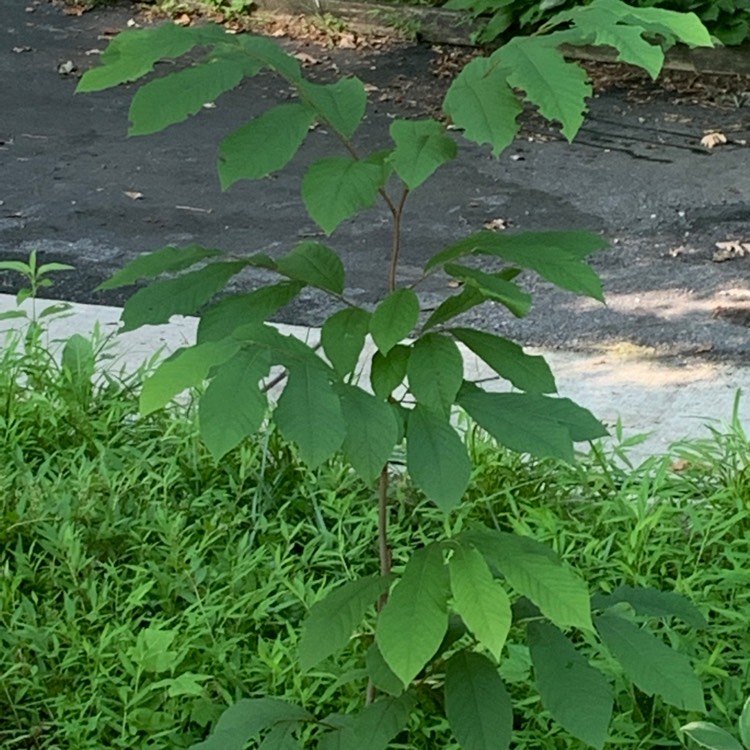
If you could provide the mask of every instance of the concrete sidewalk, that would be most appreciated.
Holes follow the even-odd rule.
[[[630,453],[634,460],[641,460],[650,455],[665,453],[673,442],[687,438],[705,437],[709,435],[708,425],[718,428],[729,423],[737,390],[750,390],[750,369],[698,361],[678,367],[660,358],[651,350],[633,348],[603,348],[596,354],[585,354],[527,349],[529,353],[544,354],[556,377],[559,392],[589,409],[610,427],[621,420],[625,437],[649,432],[649,438]],[[194,343],[197,326],[196,318],[176,318],[168,325],[146,327],[120,335],[116,334],[121,310],[119,308],[73,303],[66,316],[49,318],[48,344],[53,349],[75,332],[90,336],[98,325],[102,336],[109,339],[112,358],[107,360],[108,366],[118,371],[132,372],[156,355],[165,356],[180,347]],[[468,379],[491,378],[495,375],[467,351],[465,370]],[[279,325],[281,331],[314,343],[318,340],[319,329],[298,326]],[[16,309],[15,297],[0,294],[0,313]],[[0,321],[0,332],[24,326],[22,318]],[[740,402],[740,419],[750,423],[750,402]],[[507,390],[507,383],[498,379],[484,385],[492,390]]]

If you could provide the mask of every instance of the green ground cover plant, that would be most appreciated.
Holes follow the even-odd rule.
[[[309,610],[344,579],[377,573],[372,541],[379,524],[371,490],[339,456],[312,471],[276,430],[246,441],[218,465],[201,442],[193,404],[141,416],[135,379],[93,376],[93,391],[72,387],[63,367],[17,338],[3,346],[0,369],[0,743],[4,747],[84,750],[187,747],[200,740],[225,705],[248,695],[272,694],[316,712],[345,713],[358,707],[369,676],[362,663],[374,640],[370,622],[356,628],[340,655],[304,673],[297,663],[301,628]],[[527,459],[501,448],[475,428],[466,434],[475,469],[463,505],[448,519],[403,476],[396,482],[393,558],[403,565],[418,541],[481,524],[543,542],[569,562],[601,593],[633,617],[628,587],[651,587],[639,607],[651,607],[647,630],[689,654],[707,695],[708,716],[681,711],[631,685],[602,644],[587,640],[584,653],[612,680],[615,709],[609,732],[610,746],[647,749],[684,746],[677,728],[687,720],[707,720],[727,728],[737,721],[747,689],[750,604],[750,469],[747,437],[736,420],[729,431],[677,447],[673,455],[628,468],[626,450],[597,448],[574,465],[554,459]],[[573,750],[583,745],[556,725],[534,687],[535,660],[527,644],[513,639],[499,668],[514,704],[514,747],[532,750]],[[391,746],[412,750],[455,746],[441,706],[426,685],[419,705]],[[696,605],[664,600],[655,588],[687,595]],[[659,607],[666,601],[678,615],[668,615]]]
[[[259,115],[227,137],[220,146],[219,177],[225,190],[240,179],[260,179],[285,167],[317,123],[338,140],[343,154],[314,161],[301,181],[304,208],[326,235],[381,199],[392,217],[392,246],[383,270],[389,294],[372,309],[356,305],[347,296],[345,269],[338,255],[322,242],[302,242],[280,257],[257,254],[229,258],[213,247],[164,248],[136,259],[104,284],[104,288],[149,282],[127,301],[122,317],[124,331],[168,320],[172,314],[200,314],[197,343],[170,356],[144,382],[138,403],[143,416],[155,414],[185,389],[206,387],[196,399],[200,436],[217,463],[256,435],[275,428],[312,471],[339,455],[374,493],[378,527],[372,539],[377,572],[339,577],[337,586],[311,608],[299,634],[299,668],[309,674],[345,648],[359,627],[375,632],[359,666],[368,679],[360,701],[343,712],[281,699],[277,690],[242,698],[227,709],[195,750],[240,748],[259,738],[265,750],[315,745],[323,750],[351,747],[384,750],[427,706],[439,707],[456,741],[466,750],[509,747],[514,729],[514,704],[501,673],[506,648],[524,642],[534,666],[534,689],[559,726],[590,747],[604,746],[615,703],[607,666],[593,655],[604,646],[629,682],[680,710],[703,712],[703,692],[686,656],[668,646],[646,626],[658,600],[658,614],[686,617],[691,628],[703,625],[698,613],[676,594],[630,588],[591,599],[589,585],[550,549],[532,538],[486,524],[455,525],[472,479],[473,461],[453,417],[460,410],[507,448],[531,455],[573,461],[575,443],[601,437],[606,431],[589,412],[556,394],[554,379],[546,363],[505,338],[457,325],[455,317],[478,304],[498,303],[520,318],[529,312],[532,298],[515,279],[528,270],[569,291],[602,300],[601,283],[585,258],[606,245],[598,235],[582,232],[500,235],[486,230],[437,251],[415,284],[399,283],[403,211],[410,195],[457,153],[457,141],[437,119],[392,121],[389,148],[363,152],[356,136],[368,104],[365,86],[355,77],[320,85],[304,78],[299,62],[267,38],[228,34],[213,25],[185,28],[169,24],[119,35],[79,84],[79,91],[94,91],[144,78],[158,60],[180,58],[198,46],[209,49],[203,60],[140,86],[130,106],[131,135],[147,135],[183,121],[242,80],[267,71],[283,79],[294,98]],[[622,57],[658,75],[664,50],[646,38],[654,33],[668,43],[711,44],[697,17],[661,11],[637,12],[618,0],[596,0],[591,6],[559,15],[555,30],[544,36],[516,38],[486,58],[473,60],[457,77],[445,98],[444,111],[468,140],[489,144],[496,155],[513,142],[522,108],[519,90],[571,139],[580,127],[590,89],[583,71],[560,54],[561,43],[615,42]],[[393,558],[404,500],[393,494],[391,460],[396,448],[404,454],[407,477],[444,515],[443,525],[413,538],[407,559]],[[331,296],[340,307],[322,324],[320,345],[310,346],[269,326],[268,319],[307,287]],[[492,393],[464,378],[461,344],[517,389],[509,393]],[[428,315],[421,315],[418,285],[437,272],[454,277],[463,288]],[[215,298],[235,275],[253,267],[277,273],[279,282],[253,292]],[[154,635],[142,648],[169,649],[168,636]],[[270,411],[267,393],[273,383],[284,387]],[[359,377],[363,356],[369,366],[369,383]],[[369,336],[375,353],[362,354]]]
[[[484,21],[484,25],[476,36],[477,43],[492,43],[502,38],[519,33],[543,33],[556,23],[556,18],[561,11],[569,11],[589,4],[590,0],[503,0],[449,0],[440,4],[449,9],[466,11],[472,18]],[[636,0],[629,5],[647,15],[660,10],[668,10],[685,13],[689,12],[697,15],[712,35],[725,45],[738,45],[747,39],[750,32],[750,0]]]

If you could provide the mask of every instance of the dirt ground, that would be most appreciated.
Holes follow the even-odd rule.
[[[484,148],[462,143],[458,158],[412,196],[404,221],[404,258],[400,281],[415,279],[425,259],[447,244],[487,225],[518,230],[587,229],[605,234],[612,246],[593,261],[605,284],[606,307],[559,291],[531,276],[523,281],[536,295],[534,311],[520,322],[501,310],[478,308],[466,321],[514,337],[522,343],[568,350],[639,349],[678,363],[697,357],[746,364],[750,332],[750,82],[745,78],[668,74],[657,85],[616,65],[588,64],[597,89],[585,127],[571,146],[531,111],[526,114],[522,136],[497,160]],[[61,277],[52,294],[77,301],[118,304],[125,293],[94,293],[95,285],[137,254],[169,244],[201,243],[236,253],[283,253],[302,238],[324,238],[305,213],[299,195],[299,182],[309,161],[335,152],[334,143],[317,129],[290,168],[268,179],[220,191],[215,166],[219,139],[287,94],[277,80],[264,74],[244,83],[197,117],[154,136],[127,139],[127,111],[134,86],[88,95],[73,95],[78,76],[93,65],[111,36],[134,16],[130,4],[73,16],[42,0],[0,0],[0,258],[24,258],[36,247],[43,259],[70,262],[77,270]],[[278,40],[301,58],[311,78],[331,79],[338,74],[357,74],[368,86],[372,103],[358,139],[365,150],[385,145],[391,118],[435,115],[451,78],[465,57],[465,50],[340,38],[338,47],[328,45],[327,37]],[[348,295],[369,304],[384,293],[390,236],[386,210],[379,206],[342,226],[328,242],[342,254],[348,272]],[[310,294],[282,313],[284,322],[319,325],[331,307],[320,295]],[[435,278],[421,295],[427,309],[454,291],[445,278]],[[710,150],[700,143],[705,134],[716,129],[728,140]],[[239,277],[238,287],[253,288],[269,278],[254,272]],[[19,279],[0,273],[0,291],[15,291]]]

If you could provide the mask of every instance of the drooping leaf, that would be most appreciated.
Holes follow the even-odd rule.
[[[444,512],[449,512],[459,504],[468,485],[471,474],[471,464],[465,445],[451,424],[447,416],[441,416],[418,403],[410,412],[407,427],[407,467],[410,475],[416,485]]]
[[[268,401],[258,386],[259,381],[266,376],[270,367],[270,358],[266,348],[241,348],[231,359],[220,366],[199,401],[199,423],[201,436],[215,460],[219,459],[259,429],[268,410]]]
[[[705,628],[707,624],[706,619],[693,603],[683,596],[675,592],[663,591],[649,587],[633,587],[624,585],[607,595],[597,594],[592,601],[592,606],[599,609],[607,608],[622,602],[626,602],[632,606],[636,614],[651,617],[678,617],[688,624],[695,628]]]
[[[300,82],[297,88],[302,103],[315,113],[316,118],[331,126],[346,138],[351,138],[359,126],[365,113],[367,98],[367,94],[362,81],[355,77],[341,79],[331,84],[318,84],[305,80]]]
[[[502,584],[493,577],[482,555],[475,548],[459,546],[454,552],[449,563],[450,578],[455,610],[480,643],[498,660],[508,635],[512,617],[510,602]]]
[[[396,697],[400,695],[404,692],[404,685],[400,680],[393,672],[385,661],[375,641],[367,650],[366,657],[367,672],[375,687],[382,692]]]
[[[377,478],[390,458],[399,436],[399,427],[395,412],[388,403],[355,386],[341,384],[338,388],[341,399],[341,406],[346,426],[346,435],[342,446],[344,454],[354,469],[365,482],[371,483]]]
[[[370,313],[360,308],[346,308],[330,316],[323,325],[321,331],[321,342],[326,356],[338,374],[343,377],[353,372],[358,364],[370,325]]]
[[[688,736],[693,743],[698,747],[708,750],[745,750],[742,745],[731,735],[726,731],[712,723],[701,721],[694,721],[685,725],[680,728],[683,733]]]
[[[568,399],[555,398],[537,394],[511,393],[488,393],[472,383],[465,382],[458,393],[457,402],[476,422],[499,442],[512,450],[529,453],[538,457],[556,457],[570,462],[574,460],[573,442],[589,440],[606,435],[606,430],[589,412]]]
[[[331,234],[340,223],[363,209],[371,207],[374,203],[381,185],[382,171],[378,165],[345,157],[330,157],[316,162],[309,167],[302,181],[302,197],[310,217],[321,227],[326,234]]]
[[[493,53],[489,60],[505,73],[509,86],[525,91],[528,100],[535,104],[546,119],[561,122],[563,135],[569,140],[573,139],[583,122],[587,98],[593,94],[585,70],[577,64],[567,62],[561,52],[542,36],[532,37],[516,37]]]
[[[594,628],[591,621],[589,591],[585,581],[561,561],[549,547],[528,537],[496,531],[473,531],[465,535],[467,542],[477,548],[489,565],[499,570],[514,589],[537,605],[543,614],[560,628],[575,627],[590,631]]]
[[[309,721],[314,720],[312,716],[299,706],[277,699],[265,697],[253,699],[243,699],[228,708],[220,717],[213,732],[205,741],[192,745],[190,750],[242,750],[251,739],[257,738],[260,733],[271,728],[280,723]]]
[[[231,335],[237,328],[251,324],[261,324],[294,299],[304,286],[301,282],[284,282],[262,287],[252,292],[231,295],[205,310],[201,316],[198,327],[197,336],[198,343],[210,340],[217,340]]]
[[[478,288],[471,286],[465,286],[458,294],[452,295],[443,300],[438,306],[430,315],[422,327],[422,331],[426,331],[450,320],[487,300],[487,298]]]
[[[295,57],[283,51],[275,40],[264,36],[244,34],[233,36],[233,42],[253,63],[275,71],[293,85],[298,85],[303,80],[300,63]]]
[[[243,179],[259,179],[283,168],[295,155],[304,141],[314,120],[314,115],[300,103],[278,105],[251,120],[230,134],[221,142],[218,168],[222,189],[226,190],[237,181]]]
[[[463,380],[463,359],[457,346],[448,336],[432,333],[420,337],[413,346],[408,362],[407,371],[410,391],[420,404],[445,416],[449,416],[451,408]]]
[[[702,686],[692,669],[686,656],[672,649],[660,640],[631,622],[615,615],[605,614],[595,618],[596,627],[605,645],[622,666],[627,677],[641,690],[649,695],[658,694],[665,702],[684,710],[705,711]]]
[[[346,433],[346,426],[338,397],[332,388],[325,372],[307,362],[302,362],[290,367],[288,380],[274,413],[274,419],[282,435],[297,445],[303,460],[313,469],[329,458],[342,446]]]
[[[345,272],[343,264],[339,256],[331,249],[320,243],[308,241],[299,244],[289,253],[275,261],[278,272],[294,280],[302,281],[306,284],[339,294],[343,293],[345,282]]]
[[[440,123],[432,119],[419,121],[409,120],[394,120],[390,127],[390,134],[395,144],[390,160],[396,172],[410,190],[414,190],[433,174],[438,167],[455,157],[457,150],[456,143],[446,134],[445,127]]]
[[[392,579],[388,577],[370,576],[347,582],[333,590],[313,606],[303,624],[299,647],[300,667],[306,671],[346,646],[350,639],[354,630],[361,622],[368,610],[373,607],[377,599],[388,587]]]
[[[76,93],[98,91],[140,78],[150,72],[157,61],[165,59],[173,59],[181,56],[197,45],[207,45],[221,42],[227,38],[224,29],[218,26],[204,26],[185,28],[172,23],[165,23],[155,27],[136,30],[126,30],[118,34],[110,43],[100,58],[101,65],[86,72],[76,88]]]
[[[647,30],[662,34],[670,43],[675,40],[694,47],[713,47],[714,45],[708,30],[695,13],[670,10],[665,8],[649,7],[636,8],[619,0],[597,0],[597,7],[605,7],[618,10],[624,17],[627,22],[633,22],[641,27],[645,26]]]
[[[509,747],[513,722],[511,700],[495,666],[485,657],[479,654],[461,650],[447,662],[446,668],[445,689],[445,705],[448,722],[462,750],[503,750]]]
[[[242,66],[235,60],[228,58],[215,58],[169,75],[157,78],[139,88],[132,99],[129,113],[130,127],[127,135],[133,136],[151,134],[183,121],[201,110],[204,104],[212,102],[222,94],[236,87],[244,77]]]
[[[405,692],[399,697],[386,697],[368,705],[348,723],[334,731],[323,736],[318,746],[319,750],[386,750],[392,740],[405,726],[415,703],[414,697]]]
[[[521,104],[507,82],[505,73],[488,58],[477,58],[466,65],[450,86],[443,104],[444,110],[456,126],[464,130],[464,136],[469,140],[479,144],[491,144],[494,156],[498,155],[513,142],[519,128],[516,119],[522,110]]]
[[[173,398],[186,389],[202,385],[212,368],[229,360],[238,350],[240,346],[238,341],[226,340],[208,342],[179,350],[167,360],[160,364],[154,372],[144,382],[139,402],[140,413],[145,416],[163,407]]]
[[[370,332],[379,350],[383,355],[387,355],[392,348],[410,334],[416,325],[419,314],[419,301],[415,293],[411,289],[402,288],[391,293],[380,302],[373,313],[370,322]]]
[[[248,265],[242,261],[215,263],[170,279],[157,281],[138,291],[128,299],[124,306],[121,317],[123,324],[122,331],[133,330],[143,325],[154,325],[168,322],[173,315],[190,315],[195,313],[215,295],[224,288],[229,280]]]
[[[557,390],[554,377],[544,357],[536,355],[529,355],[524,352],[522,347],[503,337],[467,328],[455,328],[450,331],[452,335],[464,344],[499,375],[509,381],[518,389],[532,393],[553,393]]]
[[[182,248],[168,246],[135,258],[97,287],[96,292],[129,285],[142,279],[153,278],[164,273],[171,273],[183,270],[205,259],[223,254],[221,250],[205,248],[198,245],[192,245]]]
[[[523,317],[528,314],[532,303],[531,296],[522,290],[514,283],[505,279],[499,274],[489,273],[473,268],[447,262],[444,267],[448,274],[475,287],[488,299],[501,303],[517,317]]]
[[[376,631],[376,640],[382,656],[395,675],[407,686],[423,668],[438,649],[448,626],[447,600],[449,593],[449,581],[440,544],[434,543],[415,552],[407,564],[402,577],[392,591],[387,603],[379,615]]]
[[[543,622],[530,622],[527,627],[529,648],[534,669],[536,685],[544,706],[561,726],[578,739],[593,747],[602,749],[606,740],[613,707],[613,690],[604,675],[590,665],[585,657],[579,653],[569,639],[554,626]]]
[[[573,238],[562,232],[530,232],[513,235],[506,235],[488,231],[473,236],[477,253],[500,257],[512,263],[535,271],[541,276],[559,287],[579,294],[589,296],[600,301],[604,301],[600,279],[590,266],[583,261],[581,257],[583,248],[591,248],[590,252],[598,251],[606,247],[607,243],[597,234],[578,232],[574,233],[575,241],[580,241],[581,247],[573,253],[568,250]]]
[[[299,727],[299,722],[282,722],[273,726],[260,744],[257,750],[299,750],[301,746],[295,735]]]
[[[388,355],[384,355],[379,351],[374,354],[371,364],[370,379],[374,394],[383,399],[387,399],[392,393],[397,388],[404,382],[408,366],[408,362],[411,352],[411,348],[404,345],[396,345],[388,351]]]

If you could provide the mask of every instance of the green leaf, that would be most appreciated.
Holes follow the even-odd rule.
[[[380,302],[373,313],[370,322],[370,332],[378,349],[383,355],[387,355],[392,348],[410,334],[417,324],[419,313],[419,301],[416,294],[410,289],[402,288],[391,293]]]
[[[297,750],[301,747],[299,741],[295,735],[299,727],[299,722],[284,722],[274,725],[260,744],[257,750]]]
[[[707,627],[707,623],[704,617],[694,604],[683,596],[674,592],[667,592],[648,587],[633,587],[624,585],[607,595],[596,595],[593,599],[592,604],[595,608],[602,609],[610,607],[622,602],[626,602],[632,606],[636,614],[651,617],[678,617],[691,626],[699,629]]]
[[[387,399],[395,389],[402,385],[406,376],[411,348],[404,345],[397,345],[390,349],[387,356],[378,351],[373,355],[371,366],[370,381],[375,395],[382,399]]]
[[[336,294],[343,294],[345,282],[345,272],[343,264],[339,256],[331,249],[320,243],[308,241],[299,244],[288,254],[278,259],[276,266],[278,272],[294,280],[301,281],[308,285],[330,291]]]
[[[750,749],[750,697],[745,702],[738,722],[739,728],[740,738],[745,747],[746,748]]]
[[[128,656],[146,673],[161,673],[175,668],[181,660],[179,651],[169,649],[173,643],[177,633],[175,629],[165,630],[155,627],[149,627],[139,631],[136,642],[128,651]]]
[[[197,45],[207,45],[220,43],[228,38],[223,28],[216,26],[204,26],[185,28],[169,22],[155,27],[137,30],[126,30],[118,34],[110,43],[100,58],[101,65],[86,72],[76,88],[76,93],[98,91],[140,78],[150,72],[157,61],[165,59],[173,59],[181,56]]]
[[[63,348],[61,359],[62,368],[74,382],[79,383],[90,382],[95,372],[96,366],[96,359],[91,340],[79,334],[73,334],[66,342]]]
[[[502,304],[517,317],[521,318],[528,314],[532,303],[531,297],[528,293],[524,292],[514,283],[505,279],[501,275],[487,273],[477,269],[450,263],[446,263],[444,268],[448,274],[475,287],[487,298]]]
[[[263,731],[285,722],[313,721],[313,717],[300,707],[277,699],[265,697],[254,699],[242,699],[227,709],[220,717],[212,734],[205,741],[192,745],[190,750],[243,750],[249,740],[256,738]]]
[[[183,270],[205,259],[223,254],[221,250],[205,248],[197,245],[191,245],[184,248],[168,246],[136,258],[130,262],[97,287],[96,292],[129,285],[143,279],[155,277],[164,273],[170,273]]]
[[[404,685],[408,686],[439,648],[448,626],[447,602],[449,591],[449,581],[440,545],[435,543],[415,552],[407,564],[401,579],[394,588],[378,619],[376,634],[377,644],[387,664]]]
[[[579,653],[569,639],[554,626],[543,622],[532,622],[527,625],[529,647],[535,673],[536,683],[543,705],[558,723],[573,736],[591,746],[601,750],[606,740],[613,707],[613,692],[609,683],[602,673],[590,666],[585,657]]]
[[[353,372],[358,364],[370,325],[370,314],[361,308],[346,308],[330,316],[323,325],[321,331],[321,342],[326,356],[338,374],[343,377]]]
[[[346,435],[342,446],[344,454],[354,469],[365,482],[371,483],[377,478],[390,458],[399,437],[399,427],[395,412],[389,404],[355,386],[341,384],[338,389],[341,399],[341,406],[346,426]]]
[[[449,512],[459,504],[468,485],[472,467],[464,443],[446,418],[438,415],[419,404],[410,412],[407,428],[407,467],[410,475],[416,485],[444,512]]]
[[[582,125],[586,106],[585,99],[593,94],[585,70],[577,64],[567,62],[561,52],[543,37],[516,37],[492,54],[490,61],[505,73],[509,86],[524,90],[529,101],[536,105],[544,118],[561,122],[563,135],[571,141]]]
[[[241,343],[231,340],[222,340],[215,342],[208,342],[179,350],[168,359],[159,365],[152,375],[144,381],[139,403],[141,415],[147,415],[163,407],[174,397],[186,389],[202,385],[212,368],[229,360],[239,349]]]
[[[396,698],[388,697],[377,701],[368,705],[346,725],[323,736],[318,746],[320,750],[381,750],[385,750],[396,735],[404,729],[415,703],[414,698],[408,693]]]
[[[667,703],[681,709],[703,712],[705,708],[701,683],[695,675],[686,656],[670,648],[657,638],[628,621],[617,616],[604,614],[595,618],[596,627],[605,645],[622,666],[627,677],[641,690],[649,695],[657,694]]]
[[[475,548],[459,546],[454,552],[449,563],[450,578],[455,610],[480,643],[498,660],[507,638],[512,619],[510,602],[504,588],[492,575],[482,555]]]
[[[283,51],[275,40],[262,36],[243,34],[241,35],[233,36],[232,40],[251,61],[262,68],[268,68],[276,72],[293,85],[298,85],[303,80],[299,61],[291,55]]]
[[[153,80],[139,88],[132,100],[129,112],[130,127],[128,131],[129,136],[145,135],[161,131],[169,126],[183,121],[201,110],[204,104],[212,102],[222,94],[236,87],[244,77],[244,73],[237,61],[226,58],[216,58],[166,76]]]
[[[530,538],[496,531],[475,531],[464,535],[468,543],[476,547],[488,563],[500,571],[514,589],[532,601],[546,617],[561,628],[574,627],[590,631],[594,628],[591,621],[589,592],[586,582],[562,562],[550,548]]]
[[[373,607],[379,596],[388,590],[392,577],[370,576],[347,582],[328,593],[325,598],[313,605],[303,624],[299,648],[300,667],[306,671],[318,664],[347,645],[355,628],[360,624],[368,610]]]
[[[209,340],[216,340],[230,336],[237,328],[251,324],[261,324],[294,299],[304,286],[301,282],[285,282],[262,287],[252,292],[232,295],[206,309],[201,316],[196,337],[199,344]]]
[[[651,7],[635,8],[618,0],[598,0],[597,5],[613,8],[618,8],[628,22],[634,22],[641,27],[645,24],[646,28],[667,37],[673,36],[677,40],[687,45],[695,47],[713,47],[714,45],[708,30],[695,13],[689,12],[679,12],[662,8]]]
[[[241,442],[258,431],[268,410],[267,398],[259,389],[258,382],[267,375],[270,368],[270,358],[265,348],[242,348],[233,358],[219,366],[215,375],[199,400],[199,423],[201,436],[212,455],[217,461]]]
[[[681,727],[681,731],[689,737],[691,741],[701,748],[705,748],[708,750],[744,750],[742,745],[726,731],[711,723],[702,721],[693,721]]]
[[[310,166],[302,181],[302,197],[310,217],[329,235],[343,221],[363,209],[371,207],[374,203],[381,185],[382,170],[378,165],[343,157],[330,157],[316,162]]]
[[[445,707],[449,724],[462,750],[502,750],[509,747],[513,722],[511,700],[495,666],[485,657],[476,653],[461,651],[448,661],[446,667],[445,690]]]
[[[471,286],[465,286],[459,294],[452,295],[443,300],[435,310],[430,315],[422,327],[423,332],[432,328],[450,320],[487,300],[485,296],[478,288]]]
[[[446,134],[444,125],[432,119],[419,121],[409,120],[394,120],[390,127],[390,134],[396,146],[391,156],[391,161],[396,172],[410,190],[414,190],[433,174],[438,167],[455,157],[457,152],[456,143]]]
[[[567,249],[571,243],[567,233],[549,232],[531,232],[514,235],[502,235],[495,232],[487,231],[473,236],[477,253],[499,257],[514,264],[533,270],[547,280],[561,288],[596,299],[603,302],[604,298],[600,279],[590,266],[581,259],[581,248],[591,248],[591,252],[603,249],[608,244],[600,237],[592,233],[574,233],[576,238],[581,237],[582,247],[572,253]]]
[[[169,279],[155,282],[137,292],[126,301],[120,318],[124,324],[120,331],[130,331],[147,324],[154,325],[168,322],[173,315],[189,315],[195,313],[217,293],[223,289],[229,280],[248,265],[242,261],[222,263],[215,263],[200,269]]]
[[[226,190],[233,184],[242,179],[256,180],[283,168],[295,155],[304,141],[314,120],[314,115],[302,105],[297,103],[279,105],[254,118],[230,134],[221,142],[218,169],[222,190]]]
[[[346,138],[351,138],[359,126],[365,113],[367,101],[367,94],[363,82],[355,77],[341,79],[332,84],[318,84],[305,80],[300,82],[297,88],[301,101],[307,106],[313,110],[317,118],[333,128]]]
[[[522,110],[522,106],[506,81],[506,74],[487,58],[476,58],[466,65],[450,86],[443,103],[443,109],[456,126],[463,129],[465,138],[479,144],[491,144],[495,157],[512,143],[519,129],[516,119]]]
[[[288,380],[274,413],[274,419],[282,435],[287,439],[297,444],[302,458],[311,468],[315,468],[333,455],[341,446],[346,434],[346,427],[338,397],[331,387],[325,372],[305,362],[290,367]]]
[[[453,336],[463,343],[499,375],[509,381],[518,389],[533,393],[554,393],[556,389],[554,377],[544,357],[526,354],[522,347],[503,337],[467,328],[456,328],[449,331]]]
[[[0,271],[11,271],[27,276],[31,274],[32,270],[28,264],[21,261],[0,261]]]
[[[410,391],[420,404],[447,417],[450,415],[450,411],[463,380],[463,358],[455,342],[446,336],[434,333],[422,336],[414,343],[408,362],[407,371]]]
[[[400,695],[404,692],[404,686],[400,680],[393,672],[385,661],[376,643],[373,643],[368,649],[366,655],[366,663],[368,675],[376,688],[382,692],[396,697]]]
[[[574,459],[573,442],[593,439],[606,435],[606,430],[589,412],[568,399],[556,398],[537,394],[511,393],[488,393],[472,383],[465,382],[458,393],[457,402],[471,417],[478,424],[503,445],[513,450],[529,453],[538,457],[556,457],[572,463]]]

